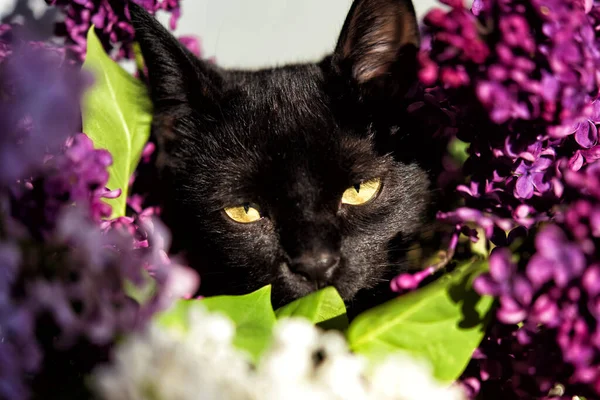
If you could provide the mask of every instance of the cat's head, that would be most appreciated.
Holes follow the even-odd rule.
[[[356,0],[352,6],[333,54],[317,64],[294,65],[257,71],[230,71],[197,59],[140,7],[131,5],[132,18],[147,67],[150,91],[155,109],[153,130],[159,144],[159,160],[165,200],[165,217],[173,230],[175,244],[185,252],[192,265],[201,271],[204,294],[241,293],[272,283],[275,302],[290,300],[327,285],[334,285],[346,301],[355,297],[358,292],[382,285],[401,270],[408,243],[424,224],[431,198],[427,138],[408,124],[405,111],[404,94],[415,82],[415,55],[420,41],[413,7],[409,0]]]

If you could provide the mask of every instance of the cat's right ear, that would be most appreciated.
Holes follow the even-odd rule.
[[[206,111],[219,102],[222,93],[223,79],[216,67],[200,60],[194,55],[151,15],[144,9],[132,1],[128,1],[128,7],[135,32],[135,39],[139,45],[142,53],[147,71],[151,98],[154,105],[156,115],[187,107]]]
[[[401,94],[416,81],[416,56],[420,41],[417,18],[411,0],[354,0],[346,19],[331,61],[335,73],[359,87],[364,94],[372,89],[383,88],[396,94]]]

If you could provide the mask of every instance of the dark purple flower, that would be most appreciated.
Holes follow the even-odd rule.
[[[19,400],[29,398],[30,391],[24,379],[24,375],[38,372],[41,359],[40,348],[35,337],[34,326],[31,314],[12,303],[10,299],[2,298],[6,293],[0,293],[0,398]]]
[[[19,185],[14,200],[19,206],[13,208],[13,215],[29,228],[29,233],[37,237],[44,237],[55,229],[57,221],[64,208],[76,205],[83,209],[88,210],[91,220],[99,223],[111,215],[111,207],[102,200],[120,195],[120,190],[113,192],[108,191],[105,187],[108,180],[108,173],[107,169],[112,163],[112,158],[106,150],[94,149],[92,142],[85,134],[77,134],[69,139],[62,153],[49,156],[44,164],[44,175]]]
[[[507,248],[496,248],[490,257],[490,272],[477,278],[474,288],[480,293],[498,296],[500,307],[497,312],[497,319],[504,324],[522,323],[521,328],[516,331],[520,346],[530,346],[543,340],[557,347],[560,358],[553,361],[557,374],[545,374],[545,378],[537,383],[540,394],[559,384],[576,394],[594,398],[600,394],[600,330],[600,274],[598,249],[600,245],[600,193],[597,189],[600,178],[600,164],[594,163],[577,172],[566,170],[565,196],[572,199],[555,218],[553,222],[534,229],[533,243],[528,239],[515,249],[519,262],[513,261],[513,253]],[[533,368],[533,361],[521,361],[518,368]],[[517,364],[511,361],[507,366],[516,369]],[[566,375],[559,376],[558,370],[562,375],[566,371],[573,371]],[[517,384],[518,390],[524,390],[521,384]],[[543,360],[549,357],[539,354]]]
[[[85,342],[91,351],[86,362],[94,364],[93,348],[100,349],[113,343],[118,336],[139,328],[155,313],[169,305],[173,299],[193,294],[197,290],[198,278],[186,268],[171,261],[167,255],[169,240],[168,233],[149,211],[127,224],[115,222],[100,225],[85,203],[64,203],[56,210],[58,214],[53,229],[48,229],[42,237],[28,235],[29,230],[19,230],[19,241],[14,243],[3,241],[7,222],[18,225],[20,221],[14,220],[7,214],[0,214],[0,276],[5,277],[0,285],[0,370],[0,394],[10,393],[9,399],[26,395],[27,377],[43,377],[57,372],[45,368],[58,361],[75,346]],[[131,296],[135,291],[148,294],[143,297]],[[66,154],[58,154],[56,158],[71,158]],[[17,208],[23,203],[13,202],[12,207]],[[86,169],[73,169],[85,174]],[[24,215],[14,210],[10,214]],[[155,286],[151,292],[144,288]],[[88,198],[94,194],[88,189]]]
[[[40,361],[39,348],[36,342],[29,314],[20,310],[14,303],[10,295],[11,286],[17,279],[22,259],[21,251],[16,243],[0,241],[0,398],[15,399],[25,399],[29,392],[22,378],[23,374],[36,372]],[[23,352],[27,353],[27,358],[23,357]]]
[[[527,267],[526,273],[529,279],[537,289],[550,280],[554,280],[554,283],[560,287],[565,287],[574,278],[580,277],[586,265],[586,261],[584,255],[578,246],[570,243],[561,229],[551,224],[536,235],[536,248],[537,252],[531,259]]]
[[[425,84],[437,84],[444,89],[456,115],[457,136],[470,144],[469,155],[462,171],[467,180],[457,188],[465,197],[465,207],[481,211],[486,217],[513,218],[513,226],[524,223],[528,226],[552,218],[553,208],[549,205],[560,203],[563,189],[561,164],[565,158],[569,169],[578,170],[600,158],[596,126],[600,118],[600,106],[595,101],[600,85],[600,42],[595,34],[600,23],[600,12],[597,7],[586,6],[579,0],[558,1],[550,0],[481,0],[474,3],[470,12],[461,1],[444,2],[451,7],[447,10],[433,9],[425,18],[425,45],[419,56],[422,67],[419,75]],[[486,220],[486,235],[493,233]]]
[[[587,120],[588,121],[581,122],[577,125],[574,136],[577,143],[583,148],[588,149],[596,145],[598,141],[598,130],[594,122]]]
[[[92,141],[81,132],[80,96],[87,82],[73,62],[65,58],[65,52],[42,43],[27,43],[17,39],[8,25],[0,25],[0,182],[0,398],[25,399],[31,395],[42,396],[55,388],[80,390],[84,376],[96,363],[107,360],[108,350],[118,337],[144,325],[153,314],[167,306],[175,298],[193,296],[200,280],[195,272],[168,257],[169,233],[155,217],[158,208],[142,208],[142,202],[131,201],[137,214],[112,221],[107,220],[112,210],[102,199],[121,195],[105,189],[112,158],[107,151],[94,148]],[[126,17],[126,5],[116,12],[108,1],[57,1],[52,2],[64,6],[67,14],[65,21],[75,49],[84,50],[87,27],[93,22],[113,42],[132,33]],[[178,1],[146,2],[153,10],[171,11],[178,17]],[[153,146],[149,146],[142,156],[147,163],[151,155]],[[193,51],[195,42],[187,40]]]
[[[80,203],[89,209],[93,220],[98,222],[102,219],[109,217],[111,212],[110,206],[103,202],[101,198],[118,196],[121,192],[111,193],[105,188],[109,177],[107,169],[112,163],[112,157],[108,151],[100,149],[94,149],[92,141],[84,134],[78,134],[72,138],[65,151],[63,156],[50,161],[51,167],[55,173],[49,176],[44,183],[47,198],[60,202],[53,207],[62,206],[66,202]],[[46,210],[51,213],[55,213],[55,210]]]
[[[79,100],[84,86],[83,77],[65,62],[62,54],[42,48],[33,48],[21,44],[11,55],[3,60],[0,72],[0,125],[2,129],[0,136],[0,185],[5,185],[18,179],[25,178],[40,168],[45,154],[58,151],[70,134],[77,131],[80,124]]]
[[[117,50],[116,58],[126,57],[133,58],[133,52],[131,47],[134,37],[134,31],[131,25],[128,7],[128,0],[119,1],[101,0],[45,0],[48,4],[62,8],[64,13],[64,20],[56,26],[58,34],[65,37],[68,47],[79,59],[83,60],[86,52],[87,32],[93,24],[96,29],[96,33],[107,51]],[[171,30],[175,30],[180,14],[180,0],[132,0],[153,14],[160,10],[171,14],[169,25]],[[186,37],[184,41],[192,46],[192,51],[199,51],[199,47],[190,37]]]
[[[552,166],[553,160],[545,157],[540,157],[532,163],[522,160],[515,171],[515,174],[519,177],[516,181],[514,192],[517,198],[530,199],[537,190],[538,194],[548,191],[550,187],[550,183],[546,181],[545,175],[547,170]]]
[[[496,247],[490,257],[490,272],[479,277],[474,284],[478,292],[498,298],[497,319],[473,362],[474,374],[467,373],[465,377],[474,389],[473,378],[482,382],[478,389],[480,397],[535,399],[571,399],[575,395],[597,398],[600,394],[600,287],[596,281],[599,275],[600,209],[600,146],[598,142],[600,70],[600,6],[590,0],[474,0],[472,10],[467,10],[461,0],[441,1],[450,8],[433,10],[426,16],[424,45],[419,55],[421,81],[445,96],[454,116],[453,135],[468,144],[468,157],[457,175],[463,178],[456,188],[463,199],[451,209],[438,212],[438,220],[456,226],[472,239],[471,228],[479,228]]]
[[[505,248],[497,248],[492,253],[490,257],[490,273],[478,277],[474,283],[474,288],[480,293],[495,296],[500,299],[500,308],[497,314],[500,321],[509,324],[513,324],[521,322],[527,317],[527,311],[531,304],[533,296],[533,290],[532,286],[525,277],[517,273],[517,265],[512,259],[512,253]]]

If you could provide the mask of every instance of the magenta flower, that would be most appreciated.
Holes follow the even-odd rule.
[[[538,382],[540,394],[558,382],[570,385],[578,394],[586,393],[590,398],[600,394],[600,286],[600,261],[597,250],[600,246],[600,164],[595,163],[578,172],[567,170],[565,193],[568,198],[574,198],[552,223],[537,229],[532,246],[527,240],[516,250],[521,260],[513,262],[513,253],[507,248],[496,248],[490,258],[490,272],[477,278],[475,288],[478,292],[498,297],[500,306],[497,312],[497,319],[504,324],[522,323],[522,328],[516,330],[519,346],[529,346],[543,339],[557,348],[561,357],[553,362],[562,375],[565,370],[573,370],[565,377],[559,378],[559,373],[546,375],[543,381]],[[523,365],[531,369],[531,362]],[[513,356],[518,358],[518,353],[513,350]],[[509,368],[517,368],[514,364]]]
[[[105,190],[112,158],[105,150],[95,149],[90,139],[80,132],[80,95],[85,81],[64,57],[64,53],[38,44],[21,43],[13,49],[13,38],[0,35],[0,45],[5,38],[8,47],[0,60],[0,100],[3,111],[0,115],[0,317],[0,397],[18,400],[47,394],[51,388],[79,391],[84,389],[84,376],[97,363],[106,361],[108,348],[122,335],[142,327],[152,315],[166,306],[175,298],[194,294],[199,283],[196,273],[168,259],[169,234],[149,211],[141,211],[139,217],[129,217],[127,224],[106,221],[112,210],[101,198],[121,195]],[[134,299],[129,288],[144,288],[149,284],[148,277],[152,277],[153,291],[147,297]]]
[[[516,198],[530,199],[536,191],[539,194],[550,190],[550,183],[546,181],[545,174],[548,169],[552,166],[554,160],[544,157],[540,157],[532,163],[522,160],[515,171],[515,173],[518,177],[515,186],[514,193]]]
[[[86,51],[86,36],[89,29],[93,24],[100,40],[108,51],[116,50],[116,58],[133,58],[133,52],[131,46],[134,36],[134,31],[130,23],[130,18],[128,8],[128,1],[134,1],[154,15],[158,11],[163,11],[172,14],[169,23],[171,31],[175,29],[180,16],[180,0],[125,0],[121,1],[97,0],[45,0],[49,5],[61,7],[64,12],[64,20],[57,25],[58,34],[66,38],[66,43],[71,51],[82,61]],[[200,50],[195,38],[185,37],[184,41],[192,46],[192,51]]]
[[[527,266],[526,273],[530,281],[537,290],[546,283],[552,279],[558,287],[566,287],[572,279],[580,277],[586,266],[586,261],[584,255],[578,246],[569,243],[568,239],[562,230],[554,225],[550,225],[536,235],[535,244],[537,252],[530,260]]]

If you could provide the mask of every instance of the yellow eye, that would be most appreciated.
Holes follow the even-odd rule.
[[[260,213],[258,209],[252,207],[247,203],[243,204],[243,205],[235,207],[226,207],[224,210],[227,215],[233,220],[239,223],[250,223],[258,221],[262,218]]]
[[[350,205],[361,205],[366,203],[373,199],[377,194],[381,186],[381,178],[374,178],[355,185],[349,188],[343,193],[342,198],[342,203]]]

